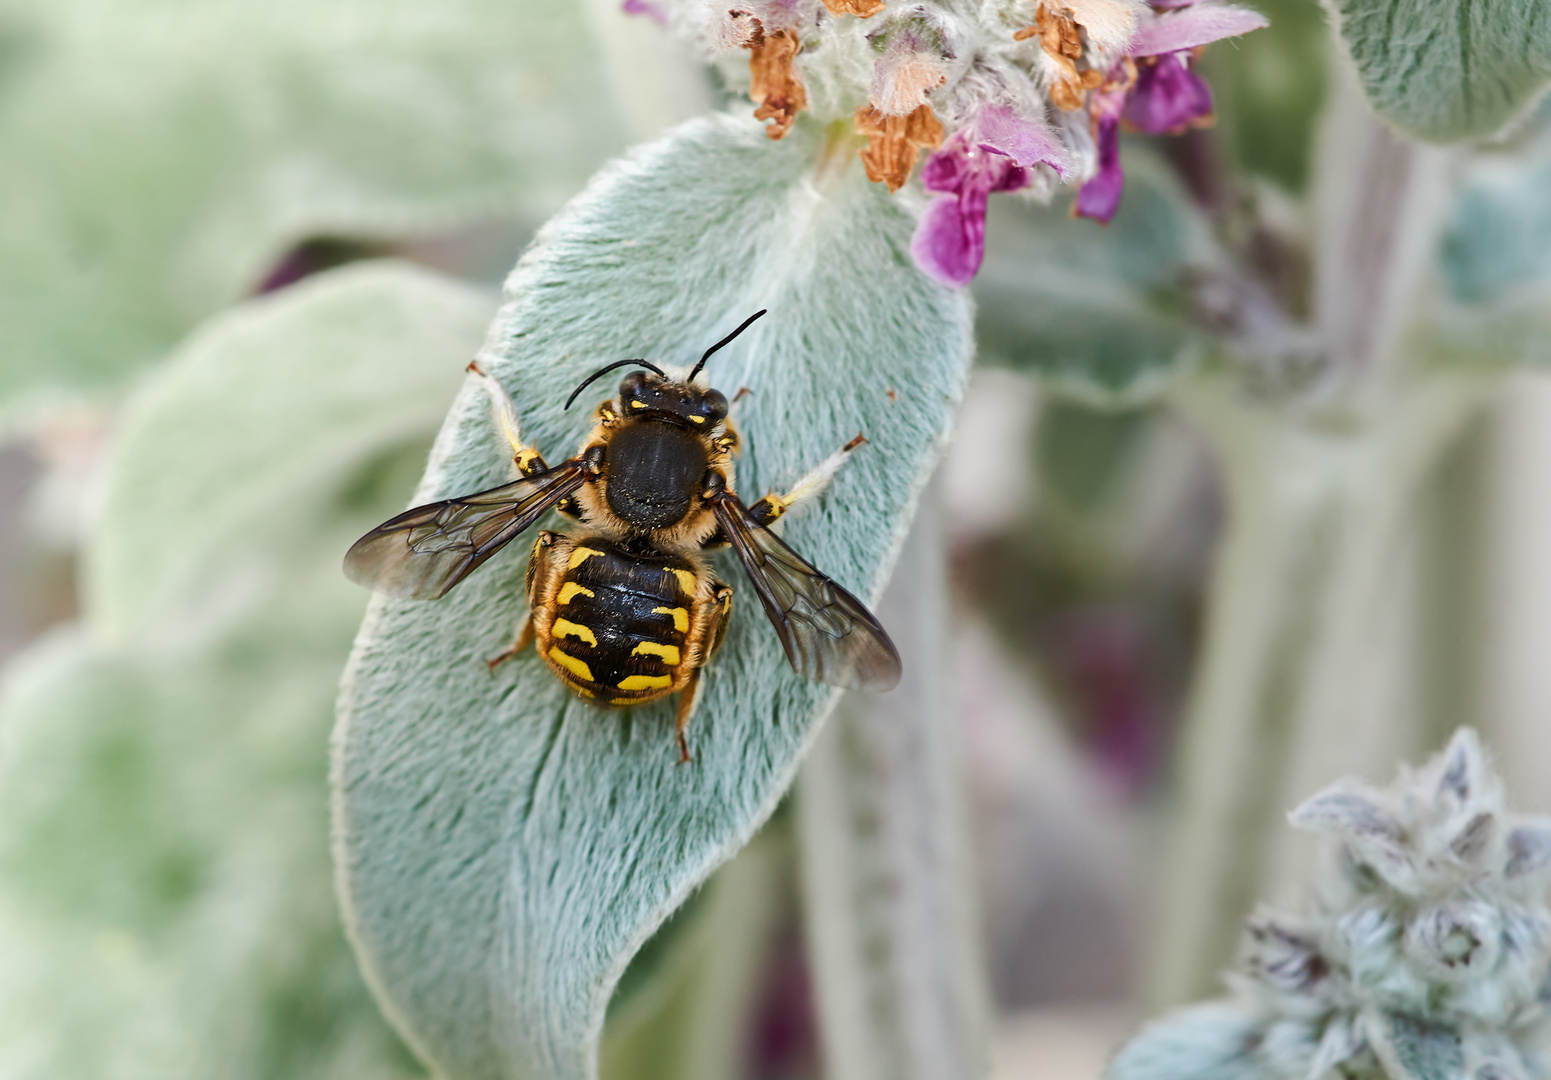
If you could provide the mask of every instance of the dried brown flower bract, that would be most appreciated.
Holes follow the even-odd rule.
[[[947,78],[942,61],[925,53],[906,49],[896,56],[888,55],[878,62],[869,95],[869,103],[886,116],[906,116],[926,102],[931,91],[944,84]]]
[[[1102,86],[1104,74],[1096,69],[1078,70],[1077,63],[1083,56],[1082,29],[1068,7],[1058,14],[1043,3],[1036,8],[1034,25],[1018,31],[1013,35],[1015,40],[1022,41],[1038,35],[1043,50],[1059,67],[1060,75],[1050,81],[1049,94],[1052,104],[1064,111],[1077,111],[1083,107],[1085,91]]]
[[[885,6],[882,0],[823,0],[825,7],[836,16],[849,14],[863,19],[868,18],[882,11]]]
[[[806,92],[795,68],[795,58],[801,47],[800,41],[794,32],[787,30],[765,31],[756,18],[751,40],[743,46],[750,50],[750,96],[759,106],[754,115],[756,119],[772,121],[765,131],[771,139],[781,139],[789,132],[797,114],[807,107]]]
[[[854,118],[857,131],[868,136],[868,144],[860,153],[869,180],[886,183],[890,191],[896,191],[906,183],[922,150],[939,147],[943,139],[944,129],[928,104],[922,104],[909,114],[902,116],[887,116],[870,105],[859,108]]]

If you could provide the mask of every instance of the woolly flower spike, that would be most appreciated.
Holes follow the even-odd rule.
[[[1182,1011],[1151,1025],[1118,1054],[1108,1073],[1109,1080],[1178,1080],[1204,1076],[1258,1080],[1320,1080],[1326,1076],[1366,1080],[1531,1080],[1548,1074],[1537,1049],[1551,1031],[1546,1007],[1551,998],[1551,914],[1545,899],[1551,880],[1551,819],[1507,815],[1501,788],[1472,731],[1462,728],[1441,756],[1382,791],[1345,781],[1309,799],[1290,816],[1294,826],[1332,835],[1341,842],[1340,874],[1326,886],[1322,909],[1302,920],[1262,910],[1249,921],[1239,971],[1229,977],[1235,1000]]]
[[[1123,124],[1151,134],[1178,132],[1211,121],[1211,93],[1190,67],[1200,46],[1267,25],[1257,12],[1212,0],[941,0],[623,0],[628,10],[665,16],[669,26],[698,44],[732,84],[746,84],[771,139],[782,139],[805,110],[826,124],[849,120],[868,139],[861,153],[869,177],[896,191],[907,182],[922,151],[940,148],[922,171],[926,189],[952,198],[934,200],[913,247],[922,268],[940,280],[961,285],[974,277],[982,259],[986,195],[996,191],[1018,191],[1047,199],[1059,180],[1080,185],[1075,213],[1107,222],[1117,210],[1123,187],[1118,138]],[[1016,128],[1019,146],[1035,139],[1042,147],[1025,153],[1002,145],[986,130]]]

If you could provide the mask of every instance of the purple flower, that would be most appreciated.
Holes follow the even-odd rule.
[[[1177,0],[1155,1],[1155,8],[1168,6],[1168,10],[1155,10],[1142,18],[1124,59],[1111,70],[1105,85],[1092,93],[1090,107],[1098,153],[1098,171],[1079,191],[1075,206],[1076,215],[1108,223],[1118,208],[1125,181],[1119,159],[1119,135],[1121,122],[1147,134],[1177,133],[1210,122],[1214,110],[1209,86],[1189,68],[1193,50],[1222,38],[1235,36],[1269,25],[1263,16],[1251,10],[1212,2],[1178,4]]]
[[[912,240],[911,251],[918,266],[932,278],[951,286],[966,285],[978,271],[984,258],[986,209],[989,193],[1022,189],[1033,183],[1033,168],[1046,164],[1064,178],[1069,168],[1067,154],[1048,128],[999,105],[982,108],[975,121],[949,138],[942,149],[930,156],[922,170],[923,186],[939,194],[928,207]]]
[[[1126,109],[1134,80],[1128,77],[1132,69],[1129,61],[1121,61],[1111,73],[1105,85],[1094,92],[1089,102],[1097,151],[1097,172],[1079,189],[1074,206],[1075,215],[1107,223],[1117,211],[1124,185],[1124,177],[1120,162],[1119,133],[1121,118]]]
[[[642,15],[652,19],[662,25],[667,25],[669,20],[666,12],[661,5],[653,0],[623,0],[622,7],[625,14]]]

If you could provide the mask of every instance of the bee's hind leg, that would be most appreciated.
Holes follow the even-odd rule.
[[[492,675],[500,664],[516,656],[533,642],[535,635],[533,620],[531,614],[524,619],[517,636],[512,646],[501,654],[486,661],[487,665]]]
[[[688,763],[691,759],[685,734],[686,728],[695,706],[700,682],[701,669],[696,668],[691,673],[679,696],[676,715],[675,738],[679,751],[678,765]]]
[[[806,474],[786,494],[769,493],[749,507],[750,514],[759,524],[768,526],[777,520],[795,503],[818,494],[825,488],[852,451],[867,441],[861,433],[843,447],[830,455]]]

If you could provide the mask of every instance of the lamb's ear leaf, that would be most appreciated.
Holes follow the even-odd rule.
[[[1212,1002],[1181,1009],[1150,1022],[1118,1052],[1104,1073],[1105,1080],[1259,1080],[1273,1076],[1271,1068],[1255,1051],[1264,1026],[1252,1013],[1229,1002]]]
[[[184,345],[127,408],[112,455],[101,523],[86,554],[86,600],[97,631],[115,643],[152,635],[167,641],[199,641],[242,616],[254,599],[272,591],[296,558],[295,546],[312,535],[302,524],[348,494],[340,488],[383,449],[428,437],[455,393],[498,300],[493,290],[475,288],[406,264],[384,261],[333,270],[211,320]]]
[[[1330,7],[1338,19],[1339,31],[1372,107],[1380,114],[1415,137],[1445,143],[1490,134],[1505,126],[1533,101],[1551,77],[1551,21],[1542,5],[1534,3],[1460,3],[1455,0],[1331,0]]]
[[[238,0],[186,10],[176,4],[60,0],[46,4],[5,4],[0,18],[0,236],[0,404],[15,396],[118,388],[206,317],[258,288],[293,246],[318,238],[335,242],[313,249],[304,263],[492,221],[510,222],[493,257],[499,266],[524,230],[568,198],[627,137],[610,96],[611,73],[586,6],[541,0],[443,0],[435,4],[377,0]],[[640,26],[640,49],[651,49],[658,34]]]
[[[1369,1043],[1388,1075],[1400,1080],[1465,1080],[1465,1056],[1459,1031],[1446,1025],[1427,1024],[1404,1015],[1374,1012],[1367,1017],[1366,1032]]]
[[[569,1079],[593,1076],[604,1006],[632,953],[698,883],[746,841],[783,793],[838,692],[794,676],[737,563],[719,555],[714,569],[739,591],[725,644],[708,668],[688,735],[694,761],[676,765],[672,699],[622,713],[601,711],[574,698],[530,651],[491,674],[483,662],[508,645],[526,611],[523,583],[530,541],[520,539],[438,603],[374,601],[345,678],[335,745],[337,860],[349,924],[365,968],[388,1013],[435,1071],[449,1080],[505,1076]],[[822,496],[784,521],[786,542],[863,600],[875,600],[887,578],[925,479],[942,448],[968,371],[971,313],[966,295],[937,286],[913,267],[908,248],[914,222],[882,186],[867,182],[848,136],[804,123],[778,144],[747,119],[717,116],[689,123],[605,172],[547,228],[516,270],[480,363],[513,393],[525,434],[552,461],[572,452],[590,427],[589,408],[560,409],[571,388],[604,363],[632,356],[685,365],[756,309],[770,312],[709,363],[711,383],[727,392],[750,388],[737,413],[745,444],[737,486],[750,497],[787,484],[860,432],[867,437]],[[422,501],[486,488],[509,478],[509,457],[473,384],[454,404],[416,498]],[[588,406],[609,394],[613,378],[584,395]]]
[[[1211,257],[1210,240],[1201,218],[1175,184],[1151,158],[1140,152],[1128,157],[1127,186],[1118,215],[1106,226],[1069,216],[1064,205],[1040,206],[1010,198],[990,200],[987,259],[975,282],[978,342],[988,362],[1032,375],[1086,402],[1108,406],[1147,397],[1188,366],[1203,352],[1201,339],[1182,316],[1188,277]]]
[[[1551,279],[1551,106],[1546,106],[1523,138],[1494,152],[1473,155],[1441,240],[1442,269],[1451,296],[1464,304],[1485,304],[1513,295],[1517,290]]]
[[[15,1077],[186,1078],[218,1072],[245,1080],[347,1075],[375,1080],[415,1076],[417,1067],[373,1003],[345,939],[333,893],[327,839],[326,742],[338,680],[366,598],[339,574],[339,553],[356,535],[399,508],[469,355],[477,348],[496,297],[413,268],[384,264],[334,271],[218,318],[148,381],[132,402],[109,456],[105,507],[86,550],[92,572],[82,631],[43,643],[7,666],[0,717],[0,1073]],[[259,585],[225,590],[213,620],[208,591],[234,580]]]
[[[769,990],[764,980],[775,952],[796,914],[795,860],[790,833],[779,815],[681,907],[632,960],[609,1007],[601,1045],[600,1070],[602,1080],[720,1080],[745,1074],[749,1050],[747,1037]]]
[[[326,601],[294,605],[291,614],[313,619],[309,632],[288,638],[278,620],[222,650],[158,662],[75,636],[56,639],[12,661],[0,705],[6,736],[0,759],[0,912],[0,1070],[17,1079],[73,1076],[123,1080],[151,1075],[177,1080],[208,1076],[205,1063],[225,1062],[224,1074],[242,1080],[347,1075],[373,1080],[405,1080],[415,1074],[413,1059],[383,1020],[358,973],[339,921],[330,881],[326,832],[326,769],[320,754],[331,712],[338,656],[348,649],[351,613],[335,592]]]

